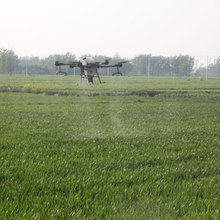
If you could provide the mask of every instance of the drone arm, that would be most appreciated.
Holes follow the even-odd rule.
[[[117,75],[122,75],[122,74],[119,70],[120,67],[122,67],[122,63],[116,63],[118,64],[110,65],[100,66],[100,68],[107,68],[116,67],[117,68],[117,72],[113,73],[112,76]]]
[[[115,64],[113,65],[108,65],[102,66],[101,64],[100,68],[108,68],[111,67],[109,68],[114,67],[122,67],[122,64]]]
[[[80,66],[80,62],[76,62],[66,63],[62,63],[58,61],[55,61],[54,65],[57,67],[60,66],[69,66],[71,68],[75,67],[79,67]]]
[[[61,66],[69,66],[70,68],[79,67],[81,63],[79,62],[64,63],[60,63],[59,61],[55,61],[54,65],[59,68],[58,73],[57,71],[56,75],[62,74],[67,75],[67,72],[61,70]]]

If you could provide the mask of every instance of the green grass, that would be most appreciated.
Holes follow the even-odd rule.
[[[18,218],[23,219],[43,219],[76,218],[98,219],[102,218],[125,219],[175,219],[179,218],[188,219],[198,218],[205,219],[220,218],[220,93],[220,80],[176,79],[150,79],[138,77],[103,77],[104,84],[91,86],[85,83],[79,85],[79,77],[33,76],[29,77],[19,76],[0,76],[0,219]],[[28,84],[35,88],[39,85],[40,90],[28,90],[22,89]],[[154,97],[148,96],[149,92],[156,92]]]

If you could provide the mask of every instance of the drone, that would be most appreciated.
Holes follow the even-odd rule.
[[[80,81],[82,84],[82,79],[85,78],[87,78],[89,84],[94,84],[93,78],[96,77],[98,77],[99,81],[100,84],[101,82],[101,80],[98,71],[99,68],[107,68],[116,67],[117,71],[116,72],[112,74],[112,76],[119,75],[123,76],[122,75],[122,74],[119,70],[120,66],[121,68],[123,64],[128,62],[130,61],[122,61],[117,63],[113,65],[109,65],[109,63],[110,59],[107,59],[103,62],[95,62],[93,58],[91,57],[85,57],[81,60],[68,63],[64,63],[57,61],[56,60],[54,66],[58,67],[58,71],[56,74],[56,75],[60,75],[59,74],[67,76],[67,72],[63,71],[62,71],[61,67],[64,66],[70,66],[68,67],[73,68],[77,67],[80,68]]]

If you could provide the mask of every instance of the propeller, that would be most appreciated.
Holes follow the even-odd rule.
[[[129,60],[125,60],[127,61],[121,61],[117,63],[126,63],[131,61]]]

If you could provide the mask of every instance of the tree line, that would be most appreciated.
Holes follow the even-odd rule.
[[[122,66],[121,71],[126,75],[133,76],[131,75],[144,76],[176,76],[181,77],[193,75],[199,75],[205,73],[205,72],[219,74],[220,76],[220,57],[213,63],[209,64],[208,68],[201,66],[199,68],[195,68],[195,58],[188,55],[170,56],[171,57],[158,56],[154,56],[150,54],[142,54],[137,56],[136,56],[128,63]],[[54,64],[55,60],[62,62],[69,62],[77,60],[75,55],[69,52],[63,55],[59,54],[55,54],[44,58],[34,57],[18,57],[13,50],[2,48],[0,50],[0,73],[11,74],[55,74],[56,70]],[[81,58],[87,56],[92,56],[95,61],[103,61],[110,58],[110,64],[114,64],[121,61],[127,60],[126,58],[122,58],[117,54],[112,57],[108,57],[100,55],[93,56],[89,54],[79,57]],[[73,74],[78,75],[80,74],[80,70],[78,68],[72,69],[66,66],[64,69],[68,74],[73,75]],[[100,72],[103,75],[112,75],[116,70],[113,68],[100,69]]]

